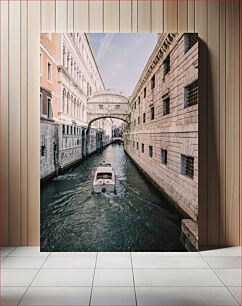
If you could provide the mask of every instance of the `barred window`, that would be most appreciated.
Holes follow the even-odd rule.
[[[144,98],[146,98],[146,86],[144,89]]]
[[[163,63],[163,69],[164,73],[163,76],[165,79],[165,77],[168,73],[170,70],[170,53],[166,58]]]
[[[161,149],[161,164],[162,164],[166,165],[167,163],[167,150],[163,149]]]
[[[42,139],[40,149],[40,153],[41,157],[45,156],[46,150],[45,139]]]
[[[184,106],[185,108],[198,104],[198,80],[196,80],[190,84],[189,85],[185,87],[184,92]]]
[[[151,120],[154,120],[154,107],[151,107]]]
[[[185,36],[185,53],[187,53],[198,41],[198,34],[196,33],[186,33]]]
[[[187,156],[182,154],[181,157],[181,174],[188,177],[193,178],[194,174],[194,157],[190,156]]]
[[[149,146],[149,157],[151,157],[152,159],[153,155],[153,146]]]
[[[170,97],[167,97],[163,99],[163,115],[166,115],[170,113]]]
[[[151,89],[154,89],[155,87],[155,73],[151,79]]]
[[[142,152],[143,154],[144,152],[144,144],[142,142],[142,148],[141,146]]]
[[[143,113],[143,123],[147,122],[146,121],[146,115],[147,114]]]
[[[139,149],[139,143],[137,141],[136,147],[138,151]]]
[[[41,157],[45,156],[45,153],[46,149],[45,145],[42,145],[41,148]]]

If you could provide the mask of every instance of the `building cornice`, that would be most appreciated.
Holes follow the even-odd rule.
[[[174,41],[178,41],[181,37],[184,34],[172,33],[168,33],[160,36],[154,49],[139,79],[131,96],[130,97],[130,103],[132,103],[137,97],[148,79],[153,72],[156,67],[159,63],[162,58],[165,59],[168,54],[172,50],[171,46],[175,46]]]

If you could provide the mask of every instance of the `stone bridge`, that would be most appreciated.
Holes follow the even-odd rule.
[[[119,119],[129,124],[130,120],[130,110],[128,98],[122,94],[110,89],[106,89],[95,93],[87,99],[87,109],[88,127],[86,133],[86,146],[87,154],[89,151],[90,129],[92,123],[100,119],[107,118]]]
[[[91,125],[94,121],[104,118],[113,118],[122,120],[129,124],[130,116],[130,111],[129,107],[128,98],[124,96],[124,95],[113,90],[108,89],[94,93],[91,97],[88,98],[87,103],[87,108],[88,106],[87,112],[88,122],[89,120],[88,129]]]

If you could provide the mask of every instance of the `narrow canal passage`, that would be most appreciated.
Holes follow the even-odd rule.
[[[152,186],[132,163],[125,153],[122,145],[112,144],[102,151],[91,156],[76,167],[53,180],[41,188],[41,249],[48,251],[186,251],[180,241],[180,232],[181,216],[171,206],[164,196]],[[111,163],[115,171],[117,187],[117,194],[92,194],[92,183],[96,168],[104,160]]]

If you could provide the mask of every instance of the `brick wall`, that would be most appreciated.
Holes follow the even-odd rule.
[[[132,111],[130,128],[125,135],[125,148],[127,152],[150,177],[187,213],[195,220],[197,219],[198,209],[198,104],[185,108],[184,105],[184,87],[191,83],[198,78],[198,71],[197,67],[198,59],[198,42],[188,52],[184,53],[185,40],[185,36],[177,34],[172,42],[168,47],[164,45],[164,35],[160,37],[156,47],[136,87],[135,91],[131,97],[130,103]],[[194,173],[192,178],[181,174],[181,154],[194,157]],[[163,116],[163,98],[165,95],[170,97],[170,113]],[[164,79],[164,68],[163,62],[170,53],[170,70]],[[161,163],[161,149],[167,150],[167,165]],[[155,58],[159,49],[163,47],[163,54],[158,61]],[[155,86],[153,90],[151,88],[151,79],[155,74]],[[153,156],[149,158],[149,146],[153,146]],[[154,119],[151,118],[151,107],[154,107]],[[144,89],[146,86],[146,96],[144,99]],[[145,123],[143,123],[143,115],[145,112]],[[144,152],[142,152],[142,144],[144,144]],[[138,124],[138,117],[140,117],[140,124]],[[149,63],[153,63],[151,68]],[[137,150],[137,141],[139,144]]]

